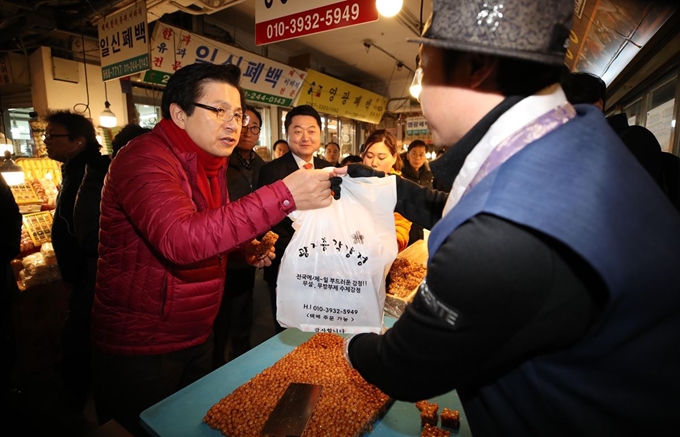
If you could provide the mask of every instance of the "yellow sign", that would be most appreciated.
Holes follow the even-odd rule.
[[[295,106],[307,104],[312,106],[320,112],[331,115],[335,115],[375,124],[379,123],[386,109],[387,98],[318,72],[313,70],[309,70],[295,102]]]

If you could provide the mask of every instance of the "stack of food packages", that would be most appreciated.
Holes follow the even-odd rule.
[[[61,277],[53,247],[50,241],[42,244],[39,251],[26,256],[19,260],[14,260],[12,264],[21,289],[24,290],[37,285],[49,283],[60,280]]]
[[[61,280],[51,241],[51,234],[52,220],[58,193],[57,185],[61,178],[60,163],[48,158],[19,158],[15,161],[24,170],[25,182],[18,186],[11,187],[16,200],[23,214],[23,222],[20,247],[20,258],[13,260],[12,265],[17,282],[22,290],[38,285]]]
[[[29,181],[39,199],[41,204],[47,206],[47,209],[52,209],[56,208],[56,198],[58,194],[58,190],[51,178],[44,178],[40,179],[30,178]]]
[[[46,158],[21,158],[17,160],[17,164],[21,166],[24,172],[26,181],[29,182],[44,209],[54,209],[56,206],[56,198],[58,193],[57,184],[61,180],[60,164],[56,161]]]

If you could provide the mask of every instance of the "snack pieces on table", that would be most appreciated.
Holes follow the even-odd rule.
[[[209,409],[204,419],[204,423],[230,437],[259,436],[267,419],[291,382],[318,384],[324,387],[302,437],[328,436],[339,437],[359,437],[371,430],[373,423],[386,411],[391,399],[378,389],[365,381],[355,370],[349,367],[342,353],[343,338],[334,334],[319,333],[313,336],[277,362],[235,390]]]
[[[444,408],[440,416],[441,418],[441,426],[444,427],[453,429],[458,430],[460,427],[460,414],[458,410],[452,410],[448,408]]]
[[[426,424],[423,429],[421,433],[421,437],[448,437],[452,434],[450,432],[429,424]]]
[[[393,263],[389,272],[389,285],[386,293],[403,298],[407,298],[417,288],[424,278],[426,273],[426,267],[422,264],[411,261],[407,259],[397,257]]]
[[[414,403],[420,412],[421,424],[424,427],[422,436],[431,436],[435,437],[440,435],[445,436],[449,436],[449,431],[438,429],[437,424],[438,420],[437,413],[439,405],[435,403],[431,403],[425,400]],[[456,430],[460,429],[460,414],[458,410],[452,410],[445,407],[441,413],[441,427]],[[428,433],[425,433],[426,429],[428,429]],[[443,432],[446,434],[440,433],[437,432]]]
[[[263,237],[260,241],[260,244],[256,247],[255,252],[257,258],[261,259],[267,256],[267,255],[271,250],[275,243],[279,239],[279,235],[269,230]]]
[[[419,409],[420,413],[421,425],[422,426],[430,425],[436,427],[438,422],[438,413],[439,405],[435,403],[430,403],[424,400],[422,401],[416,402],[415,406]]]

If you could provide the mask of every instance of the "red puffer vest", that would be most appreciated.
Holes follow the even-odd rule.
[[[226,165],[221,179],[222,207],[207,211],[197,183],[197,155],[189,153],[180,153],[174,149],[162,127],[158,124],[152,132],[135,139],[122,149],[113,161],[105,181],[101,205],[99,256],[96,292],[93,305],[91,326],[94,345],[104,352],[125,355],[150,355],[177,351],[203,343],[210,334],[224,288],[227,252],[265,232],[296,208],[292,196],[282,181],[264,187],[232,203],[228,199],[226,183]]]

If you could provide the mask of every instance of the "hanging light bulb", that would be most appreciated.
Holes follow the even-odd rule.
[[[117,126],[117,120],[115,114],[111,111],[110,106],[111,106],[108,100],[107,84],[108,83],[104,82],[105,88],[105,109],[100,115],[100,126],[110,128]]]
[[[100,115],[100,126],[110,128],[117,126],[117,119],[115,114],[110,110],[110,104],[107,100],[105,103],[105,109]]]
[[[411,95],[415,98],[419,100],[419,96],[421,92],[422,88],[422,82],[423,70],[419,67],[415,71],[413,80],[409,90]]]
[[[388,17],[392,17],[399,13],[403,5],[403,0],[376,0],[376,6],[381,16]]]

